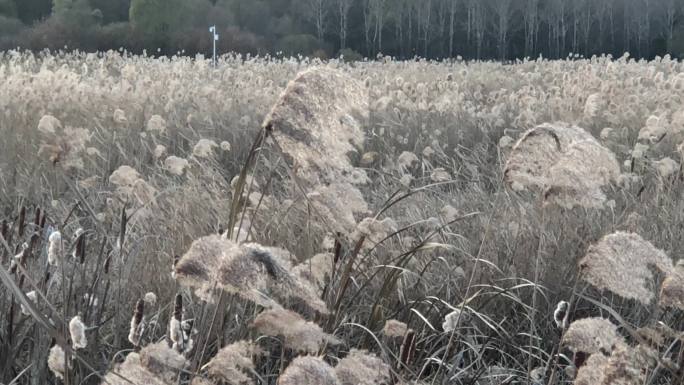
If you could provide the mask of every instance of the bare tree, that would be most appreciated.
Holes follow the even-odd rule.
[[[455,22],[456,8],[457,0],[449,0],[449,39],[448,56],[451,57],[453,56],[454,43],[455,27]]]
[[[305,0],[304,6],[305,14],[309,20],[315,26],[317,39],[321,42],[323,41],[325,32],[326,25],[326,21],[329,10],[329,0]]]
[[[510,22],[514,12],[513,1],[511,0],[493,0],[492,8],[496,17],[494,21],[497,33],[497,41],[498,55],[501,60],[505,60],[507,57],[507,52],[509,37]]]
[[[354,0],[336,0],[337,4],[337,8],[339,19],[339,25],[340,49],[345,49],[346,45],[348,29],[348,18],[350,10]]]
[[[524,0],[523,13],[523,18],[525,30],[524,31],[525,43],[524,52],[525,56],[530,56],[535,48],[536,44],[537,35],[539,27],[539,0]]]

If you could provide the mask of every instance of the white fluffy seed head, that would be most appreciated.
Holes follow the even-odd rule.
[[[88,342],[85,332],[85,326],[82,321],[80,316],[76,316],[71,319],[69,325],[69,329],[72,342],[73,349],[81,349],[86,347]]]
[[[48,368],[50,369],[54,376],[63,380],[66,367],[66,363],[65,354],[62,348],[58,345],[54,345],[49,351],[48,360]]]
[[[568,326],[569,306],[568,302],[564,301],[560,301],[557,305],[554,314],[554,321],[557,327],[561,329],[566,329]]]
[[[155,293],[153,292],[149,292],[144,295],[144,300],[146,304],[151,306],[155,306],[157,301],[157,297]]]
[[[48,263],[53,266],[58,266],[62,251],[62,239],[60,231],[53,231],[50,235],[48,241]]]

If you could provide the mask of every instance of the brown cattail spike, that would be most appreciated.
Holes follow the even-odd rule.
[[[36,207],[34,220],[34,224],[37,229],[40,225],[41,215],[41,209],[38,207]]]
[[[177,294],[175,298],[175,302],[174,307],[173,316],[176,320],[180,321],[182,320],[183,306],[183,301],[182,296],[181,294]]]
[[[24,232],[25,226],[26,211],[26,207],[22,206],[20,210],[18,221],[18,231],[19,237],[22,237]]]
[[[415,333],[413,329],[409,329],[406,334],[400,349],[400,365],[405,367],[409,365],[412,361],[415,353]]]

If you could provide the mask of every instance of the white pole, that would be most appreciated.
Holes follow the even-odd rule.
[[[210,33],[212,33],[213,46],[213,50],[212,61],[214,67],[218,66],[217,65],[216,52],[216,41],[218,41],[219,37],[218,33],[216,31],[216,26],[214,25],[209,28]]]

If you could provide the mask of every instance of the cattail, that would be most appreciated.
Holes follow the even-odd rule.
[[[304,352],[315,353],[319,351],[326,345],[330,344],[335,345],[341,343],[337,338],[324,332],[319,326],[312,322],[307,321],[298,314],[289,310],[283,309],[274,309],[261,312],[255,319],[251,326],[262,334],[282,337],[284,345],[293,350]]]
[[[255,367],[253,357],[265,354],[257,345],[250,341],[240,341],[224,347],[219,350],[214,358],[204,366],[211,377],[228,385],[238,385],[255,383],[254,381],[247,373],[255,371]]]
[[[34,225],[36,229],[36,230],[40,228],[41,215],[41,211],[40,207],[36,207],[34,214]]]
[[[453,311],[446,315],[443,322],[442,327],[444,331],[448,333],[454,331],[460,326],[466,323],[470,320],[468,313],[463,312],[459,309],[453,309]]]
[[[365,351],[352,349],[350,353],[335,366],[335,373],[341,385],[390,385],[392,380],[389,366],[378,357]]]
[[[169,322],[169,336],[175,350],[180,352],[184,352],[186,348],[185,343],[185,334],[182,327],[183,304],[182,295],[177,293],[175,300],[173,314]]]
[[[83,251],[81,246],[80,245],[85,232],[80,226],[74,233],[74,249],[71,255],[74,259],[80,259],[81,255]]]
[[[87,339],[85,333],[85,326],[82,321],[80,316],[76,316],[71,319],[69,325],[69,329],[72,342],[73,349],[81,349],[87,347]]]
[[[606,289],[625,298],[638,300],[647,306],[654,298],[654,292],[649,285],[653,278],[651,267],[669,275],[673,270],[672,263],[669,257],[662,251],[656,248],[649,242],[634,233],[616,232],[602,238],[597,244],[590,246],[585,256],[579,262],[582,277],[594,286],[600,289]]]
[[[26,216],[26,207],[22,206],[19,213],[18,224],[18,233],[19,237],[23,237],[24,233]]]
[[[64,379],[64,375],[66,370],[66,359],[64,350],[60,346],[56,344],[50,349],[47,362],[48,363],[48,367],[55,377],[60,379]]]
[[[144,300],[141,299],[136,302],[136,304],[133,315],[131,319],[129,331],[128,340],[136,347],[140,345],[140,340],[142,336],[144,329]]]
[[[299,356],[292,361],[280,376],[277,381],[277,385],[341,385],[337,378],[333,368],[320,358],[311,356]]]
[[[565,330],[568,326],[569,308],[569,303],[565,301],[560,301],[557,305],[553,315],[554,317],[554,321],[557,327],[557,328]]]
[[[416,335],[413,329],[409,329],[404,337],[400,350],[400,354],[399,361],[401,367],[408,367],[412,363],[415,352],[416,346]]]
[[[155,293],[151,292],[149,292],[144,295],[143,299],[146,304],[153,307],[155,306],[157,301],[157,297]]]
[[[35,291],[31,291],[27,293],[26,292],[26,297],[31,301],[34,303],[37,301],[37,295]],[[29,316],[30,314],[29,310],[22,304],[21,307],[21,313],[26,316]]]
[[[78,228],[74,235],[75,240],[74,242],[75,244],[72,256],[76,259],[82,264],[84,262],[85,254],[85,246],[86,236],[85,232],[82,228]]]
[[[171,275],[173,279],[176,279],[176,274],[175,270],[177,265],[181,258],[179,255],[174,255],[172,263],[172,270]]]

